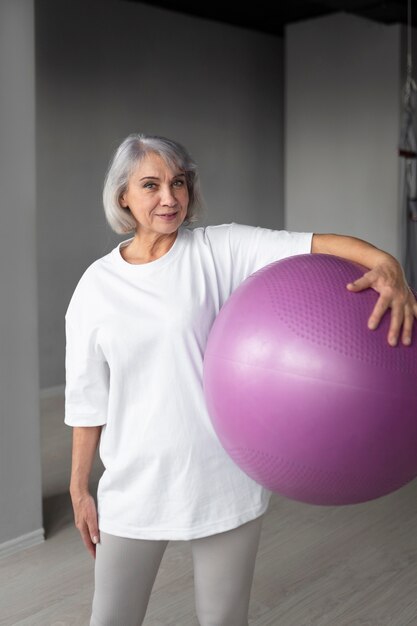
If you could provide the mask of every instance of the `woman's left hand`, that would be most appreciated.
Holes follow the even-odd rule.
[[[368,322],[368,328],[376,329],[387,309],[391,308],[391,318],[388,336],[388,341],[391,346],[397,345],[400,333],[402,342],[406,346],[411,344],[414,320],[417,316],[417,302],[405,278],[402,266],[392,257],[368,270],[363,276],[347,286],[350,291],[358,292],[370,287],[380,294]]]

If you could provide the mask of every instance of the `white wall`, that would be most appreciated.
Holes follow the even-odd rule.
[[[397,256],[400,254],[399,209],[398,196],[399,166],[397,152],[400,118],[400,43],[401,29],[399,25],[387,26],[345,14],[339,14],[291,25],[286,28],[285,56],[286,60],[285,127],[285,224],[288,229],[348,234],[365,239]]]
[[[38,247],[41,388],[59,385],[64,382],[64,313],[75,284],[88,264],[109,251],[120,239],[106,225],[101,205],[102,182],[112,152],[128,133],[138,131],[165,135],[184,143],[200,165],[203,190],[208,208],[200,223],[219,223],[233,221],[275,228],[283,228],[282,123],[282,39],[130,2],[106,2],[102,0],[37,0],[36,12]]]
[[[0,531],[0,555],[43,541],[41,485],[40,428],[39,420],[38,334],[36,252],[35,131],[34,0],[1,0],[0,5],[0,287]]]

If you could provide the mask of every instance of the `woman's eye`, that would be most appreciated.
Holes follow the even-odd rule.
[[[146,188],[151,189],[155,187],[155,183],[149,182],[144,184],[144,188]]]
[[[184,185],[184,181],[182,180],[176,180],[178,181],[174,181],[173,185],[177,187],[180,187]]]

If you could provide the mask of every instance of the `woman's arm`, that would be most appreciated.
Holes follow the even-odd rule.
[[[72,465],[71,471],[70,490],[71,494],[79,495],[89,491],[89,477],[94,460],[94,458],[101,432],[102,426],[73,427]]]
[[[408,346],[411,342],[414,319],[417,318],[417,302],[405,278],[403,270],[399,262],[393,256],[365,241],[354,237],[331,234],[313,234],[311,252],[339,256],[363,265],[370,269],[362,277],[347,286],[350,291],[360,291],[370,287],[377,291],[380,295],[368,321],[368,327],[373,330],[378,326],[385,312],[390,307],[392,311],[388,339],[389,343],[393,346],[397,344],[402,325],[402,343]]]
[[[89,478],[97,446],[101,433],[102,425],[98,426],[80,427],[73,427],[72,467],[71,471],[70,492],[74,511],[75,523],[90,554],[95,558],[95,554],[96,550],[95,545],[99,540],[99,535],[97,513],[95,502],[93,497],[89,492]]]

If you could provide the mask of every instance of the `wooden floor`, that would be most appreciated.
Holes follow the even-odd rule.
[[[305,505],[274,495],[264,521],[256,567],[250,607],[250,626],[417,626],[417,480],[393,494],[366,504],[346,507],[319,507]],[[42,422],[45,543],[0,559],[0,626],[88,626],[93,590],[94,560],[87,552],[74,525],[71,504],[67,490],[70,458],[71,428],[63,425],[63,398],[42,400]],[[183,541],[169,542],[156,579],[144,626],[199,626],[194,611],[192,562],[189,543]],[[98,457],[94,467],[92,487],[93,494],[103,467]]]

